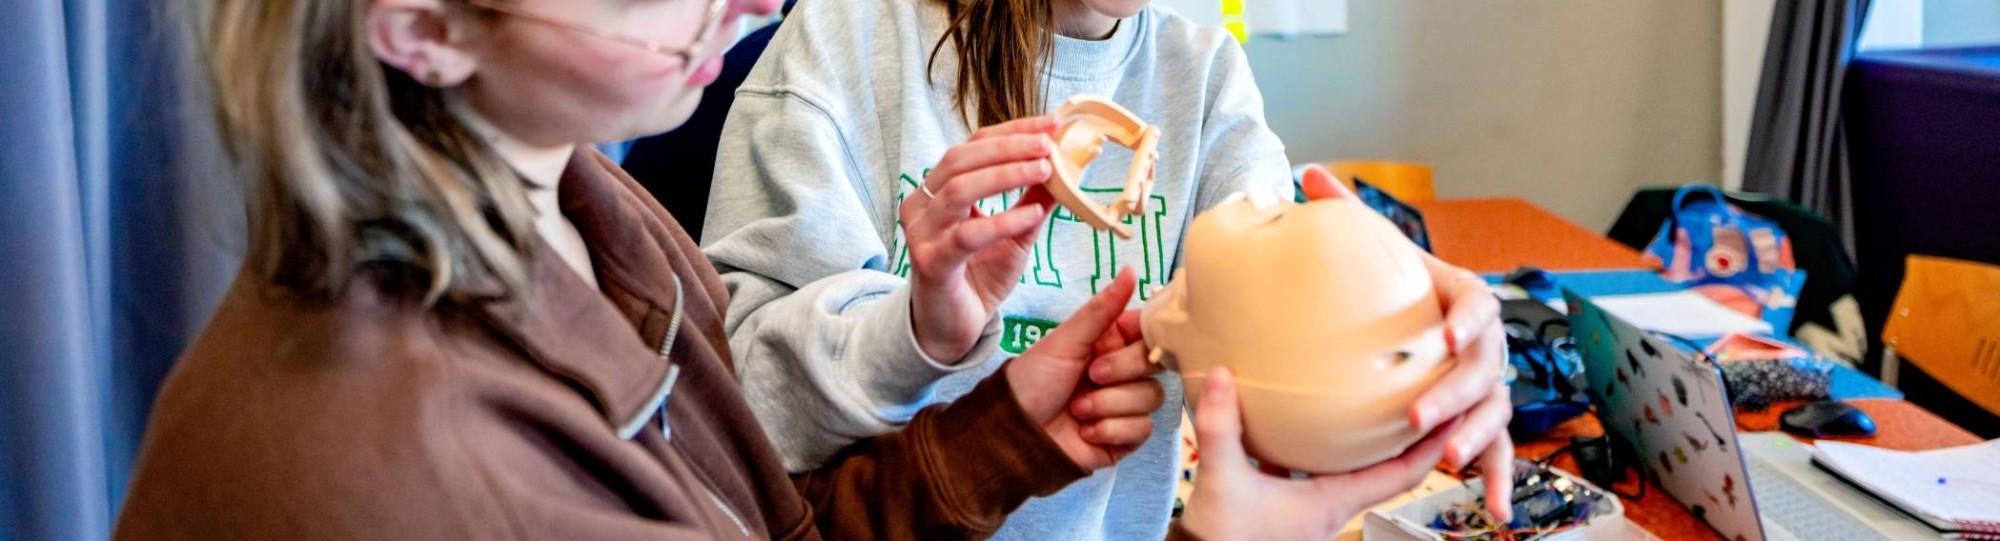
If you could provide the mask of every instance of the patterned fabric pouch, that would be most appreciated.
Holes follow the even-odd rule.
[[[1802,349],[1770,338],[1738,334],[1724,337],[1705,349],[1705,353],[1716,361],[1722,372],[1733,405],[1742,410],[1759,411],[1766,409],[1774,402],[1797,400],[1819,400],[1828,398],[1833,368],[1832,362]]]

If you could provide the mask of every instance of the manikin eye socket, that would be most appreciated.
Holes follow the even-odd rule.
[[[1376,361],[1375,366],[1378,370],[1385,370],[1399,367],[1411,360],[1414,355],[1408,351],[1394,351],[1383,356]]]

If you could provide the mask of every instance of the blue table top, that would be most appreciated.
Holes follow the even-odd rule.
[[[1549,272],[1554,287],[1530,291],[1530,295],[1539,300],[1561,299],[1561,288],[1568,288],[1586,296],[1662,293],[1677,291],[1683,287],[1666,280],[1654,272],[1638,270],[1613,271]],[[1848,366],[1836,364],[1829,392],[1833,399],[1883,398],[1900,399],[1904,397],[1901,392],[1884,384],[1878,380]],[[1498,284],[1505,278],[1501,275],[1484,275],[1489,284]],[[1781,340],[1791,341],[1790,337],[1776,336]]]

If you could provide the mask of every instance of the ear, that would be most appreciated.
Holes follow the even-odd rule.
[[[442,88],[463,84],[478,68],[477,59],[466,45],[474,22],[455,9],[446,7],[440,0],[373,0],[368,8],[365,31],[372,51],[379,60],[425,85]]]

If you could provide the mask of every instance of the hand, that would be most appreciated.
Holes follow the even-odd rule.
[[[1253,466],[1245,452],[1239,404],[1232,374],[1225,367],[1209,371],[1194,423],[1201,455],[1193,491],[1181,521],[1190,532],[1203,539],[1261,539],[1320,540],[1333,539],[1343,525],[1366,509],[1415,487],[1444,455],[1444,434],[1455,428],[1453,420],[1405,450],[1402,455],[1358,471],[1296,479],[1281,473],[1266,473]]]
[[[1133,273],[1127,268],[1105,289],[1091,299],[1069,319],[1019,357],[1005,364],[1004,372],[1024,412],[1044,429],[1073,462],[1091,471],[1113,465],[1145,442],[1152,432],[1151,414],[1164,404],[1164,390],[1152,376],[1158,369],[1146,359],[1146,345],[1139,338],[1139,312],[1123,311],[1136,285]],[[1088,370],[1089,384],[1083,379]]]
[[[922,190],[905,198],[899,210],[911,259],[912,325],[917,342],[926,355],[941,362],[955,362],[967,354],[1017,283],[1030,256],[1035,233],[1055,203],[1045,189],[1029,189],[1011,209],[988,218],[974,206],[976,202],[1005,192],[1046,183],[1053,171],[1048,158],[1057,148],[1052,138],[1058,124],[1048,116],[1021,119],[981,129],[965,143],[950,149],[922,182],[933,198]]]
[[[1478,457],[1486,483],[1488,510],[1502,521],[1510,519],[1514,452],[1507,428],[1513,409],[1508,388],[1502,383],[1506,361],[1504,330],[1499,321],[1500,303],[1484,280],[1473,273],[1425,254],[1423,258],[1446,315],[1446,340],[1456,365],[1415,401],[1409,414],[1410,424],[1418,430],[1449,434],[1445,444],[1445,462],[1454,470],[1462,469]],[[1303,174],[1302,187],[1309,199],[1351,199],[1356,196],[1325,170],[1313,165]],[[1439,425],[1450,419],[1463,420],[1448,430]]]

